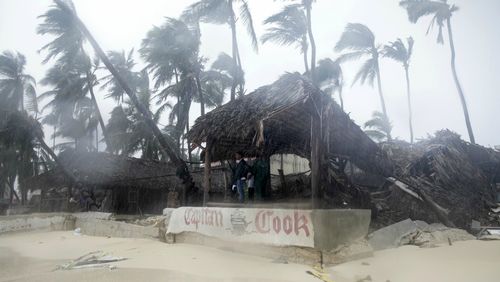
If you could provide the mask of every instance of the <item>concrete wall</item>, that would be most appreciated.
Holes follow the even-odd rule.
[[[159,237],[159,228],[151,226],[143,226],[117,221],[97,219],[81,218],[76,220],[75,225],[76,228],[80,228],[82,234],[93,236],[107,236],[111,237],[132,238],[155,238],[155,239]]]
[[[47,213],[23,215],[0,216],[0,234],[10,232],[22,232],[40,230],[73,230],[79,227],[81,234],[93,236],[103,236],[133,238],[159,238],[159,228],[151,226],[144,226],[111,220],[112,213],[88,212],[86,213]]]
[[[38,230],[71,230],[74,225],[74,220],[70,214],[62,213],[49,213],[47,214],[38,214],[22,215],[0,216],[0,234],[10,232],[20,232]]]
[[[334,209],[328,210],[313,210],[312,214],[312,218],[315,236],[314,241],[315,248],[323,250],[331,250],[336,248],[343,244],[347,244],[363,238],[367,235],[371,217],[371,210],[350,209],[348,210]]]

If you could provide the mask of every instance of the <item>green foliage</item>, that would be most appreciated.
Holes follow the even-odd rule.
[[[342,63],[347,61],[356,60],[364,57],[368,57],[356,74],[352,83],[353,85],[359,81],[361,85],[367,82],[372,86],[378,71],[378,63],[379,51],[375,44],[375,37],[371,30],[365,25],[357,23],[349,23],[346,27],[335,47],[336,52],[345,52],[339,57],[338,61]]]
[[[430,15],[432,19],[427,30],[427,35],[435,24],[438,26],[438,31],[437,42],[442,44],[444,42],[443,37],[443,29],[445,21],[451,17],[453,13],[458,10],[457,6],[448,4],[447,1],[418,0],[417,0],[404,0],[400,2],[400,6],[407,10],[408,17],[410,22],[415,23],[422,17]]]
[[[372,115],[372,119],[368,120],[364,125],[365,130],[364,131],[368,136],[376,141],[390,141],[391,139],[392,124],[384,114],[380,112],[376,111]]]
[[[301,5],[286,5],[283,10],[271,16],[264,20],[264,24],[269,26],[261,38],[261,43],[272,42],[284,46],[294,46],[299,49],[303,53],[307,52],[308,47],[307,34],[307,20]]]
[[[38,113],[38,104],[36,96],[36,83],[34,78],[24,72],[26,61],[25,56],[17,52],[5,51],[0,54],[0,108],[11,110],[16,109],[22,111],[26,108],[29,112]]]

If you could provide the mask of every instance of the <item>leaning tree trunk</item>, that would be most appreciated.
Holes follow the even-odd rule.
[[[108,138],[107,130],[106,128],[97,102],[95,96],[93,89],[90,73],[88,71],[87,73],[87,82],[89,85],[89,91],[91,95],[91,99],[96,111],[97,116],[103,135],[106,145],[106,149],[110,152],[112,152],[112,147]]]
[[[316,46],[312,30],[312,21],[311,16],[312,18],[311,11],[311,3],[310,3],[306,5],[307,29],[309,38],[309,39],[311,46],[311,62],[310,66],[311,70],[311,79],[314,83],[315,79],[316,59]]]
[[[152,130],[159,143],[161,152],[164,157],[168,157],[173,164],[177,167],[177,175],[182,181],[185,186],[185,192],[191,191],[195,186],[186,164],[179,155],[172,148],[167,141],[166,138],[153,120],[150,112],[140,102],[134,92],[123,78],[114,67],[100,46],[82,21],[74,14],[73,14],[82,32],[87,38],[99,57],[103,62],[106,67],[116,79],[118,83],[128,96],[133,104],[143,117],[146,123]]]
[[[199,96],[200,106],[201,116],[205,115],[205,102],[202,88],[199,76],[199,72],[196,76],[196,83],[197,89]]]
[[[407,87],[407,98],[409,117],[409,121],[410,139],[410,143],[413,144],[414,140],[413,126],[412,121],[412,114],[411,95],[410,86],[409,71],[409,67],[406,65],[404,66],[406,79]]]
[[[380,74],[379,65],[378,67],[378,62],[377,60],[376,67],[376,71],[377,83],[379,95],[380,100],[383,113],[387,121],[389,121],[389,119],[387,113],[385,102],[382,90]],[[387,138],[389,141],[393,140],[389,131],[386,132],[387,136]]]
[[[456,71],[455,58],[456,57],[454,44],[450,18],[448,16],[447,21],[447,26],[449,38],[449,42],[451,51],[451,67],[454,80],[456,86],[458,91],[463,110],[467,129],[470,141],[473,144],[475,144],[475,140],[471,123],[469,115],[468,109],[463,91],[459,81],[458,76]]]

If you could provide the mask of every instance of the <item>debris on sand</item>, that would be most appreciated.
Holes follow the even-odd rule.
[[[63,264],[57,266],[56,270],[67,270],[89,268],[105,268],[114,269],[117,267],[108,263],[122,261],[127,259],[122,257],[117,257],[109,255],[101,251],[95,251],[86,254],[68,263]]]
[[[491,210],[498,208],[496,201],[496,183],[500,183],[500,153],[492,149],[469,143],[461,139],[459,135],[448,130],[442,130],[435,133],[433,137],[411,144],[401,141],[394,141],[381,144],[382,148],[387,154],[394,164],[394,181],[387,180],[381,186],[368,188],[371,195],[372,209],[374,216],[372,223],[372,228],[377,229],[403,220],[407,218],[418,219],[428,222],[440,222],[450,227],[456,227],[469,230],[471,221],[478,220],[483,224],[496,225],[500,224],[500,216]]]
[[[374,250],[379,250],[398,247],[404,245],[413,245],[421,247],[434,247],[440,244],[458,241],[473,240],[476,238],[465,230],[454,228],[450,228],[438,223],[428,224],[423,221],[413,221],[410,219],[406,219],[406,220],[384,227],[370,234],[368,241]]]

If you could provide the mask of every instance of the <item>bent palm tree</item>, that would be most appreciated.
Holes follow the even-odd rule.
[[[279,45],[286,46],[290,46],[294,45],[303,55],[304,64],[306,73],[309,72],[309,64],[307,54],[308,50],[307,25],[307,19],[301,5],[289,5],[284,7],[282,11],[267,18],[264,22],[265,25],[271,25],[262,36],[261,41],[263,44],[267,42],[273,42]]]
[[[43,35],[48,34],[57,37],[40,49],[48,52],[43,62],[46,63],[52,59],[56,59],[57,64],[67,67],[71,67],[72,65],[80,62],[74,62],[85,58],[88,62],[88,69],[85,70],[86,79],[89,86],[89,91],[106,144],[109,148],[110,145],[108,141],[105,126],[93,89],[95,82],[95,78],[92,73],[90,60],[85,52],[83,48],[85,41],[85,36],[79,27],[79,23],[77,19],[74,5],[71,1],[55,0],[54,3],[47,12],[39,16],[44,21],[37,27],[37,33]]]
[[[339,57],[339,61],[341,62],[358,59],[364,57],[368,57],[360,69],[355,76],[352,85],[359,81],[361,85],[367,82],[373,86],[374,79],[377,78],[377,83],[382,112],[386,119],[389,120],[387,113],[384,96],[382,90],[379,65],[379,46],[375,46],[375,37],[371,30],[365,25],[358,23],[349,23],[346,27],[340,39],[335,46],[335,50],[339,52],[348,51]],[[389,141],[391,138],[390,132],[386,132]]]
[[[332,95],[338,90],[341,109],[344,110],[343,99],[342,95],[343,83],[343,73],[340,64],[338,60],[334,61],[329,58],[326,58],[319,61],[316,72],[316,84],[326,92]]]
[[[243,69],[238,47],[236,23],[240,19],[247,31],[252,41],[252,45],[255,51],[258,51],[258,43],[256,34],[254,29],[252,16],[247,1],[243,0],[201,0],[189,6],[183,14],[191,14],[199,20],[203,22],[218,24],[228,24],[231,30],[232,42],[232,58],[235,66],[238,66],[232,71],[235,73],[232,77],[237,77],[236,73],[243,73]],[[236,96],[236,87],[238,87],[241,95],[244,91],[244,80],[234,80],[231,90],[231,100],[234,100]],[[237,2],[239,5],[239,17],[236,16],[234,6]]]
[[[114,67],[107,56],[85,25],[78,17],[75,12],[74,7],[69,6],[60,0],[53,0],[62,8],[61,10],[77,22],[77,27],[85,36],[89,41],[98,56],[112,75],[116,77],[117,81],[129,97],[131,102],[138,111],[143,117],[146,125],[150,127],[159,143],[162,154],[165,158],[169,158],[172,163],[177,167],[177,174],[185,186],[185,192],[188,192],[195,188],[193,181],[186,164],[174,150],[173,151],[171,144],[174,142],[169,143],[156,124],[153,120],[151,113],[142,105],[135,94],[135,92],[129,87],[127,83]]]
[[[9,51],[4,51],[0,56],[0,106],[6,109],[24,111],[26,104],[26,109],[34,113],[38,113],[38,107],[35,88],[36,83],[34,78],[30,75],[25,73],[24,70],[26,63],[25,56],[18,52],[16,53]],[[27,100],[25,103],[25,97]]]
[[[446,0],[437,1],[425,0],[405,0],[400,2],[400,6],[406,9],[407,11],[410,22],[415,23],[422,17],[428,15],[433,15],[432,20],[427,30],[427,34],[434,25],[437,24],[438,30],[437,43],[444,44],[443,35],[443,29],[446,23],[451,54],[451,69],[455,84],[458,92],[462,107],[470,141],[470,142],[474,144],[475,140],[468,109],[465,97],[457,74],[455,60],[456,55],[451,24],[451,16],[458,10],[457,6],[448,4]]]
[[[364,125],[365,128],[371,128],[369,129],[365,129],[364,132],[371,138],[377,141],[390,141],[390,133],[392,130],[392,124],[383,113],[376,111],[372,113],[372,119],[368,120]]]
[[[412,37],[408,37],[407,40],[407,47],[400,38],[393,42],[389,44],[384,46],[382,53],[384,57],[390,58],[402,64],[404,69],[407,87],[407,99],[409,115],[410,144],[413,144],[414,137],[412,119],[412,111],[410,89],[409,64],[413,49],[414,41]]]

